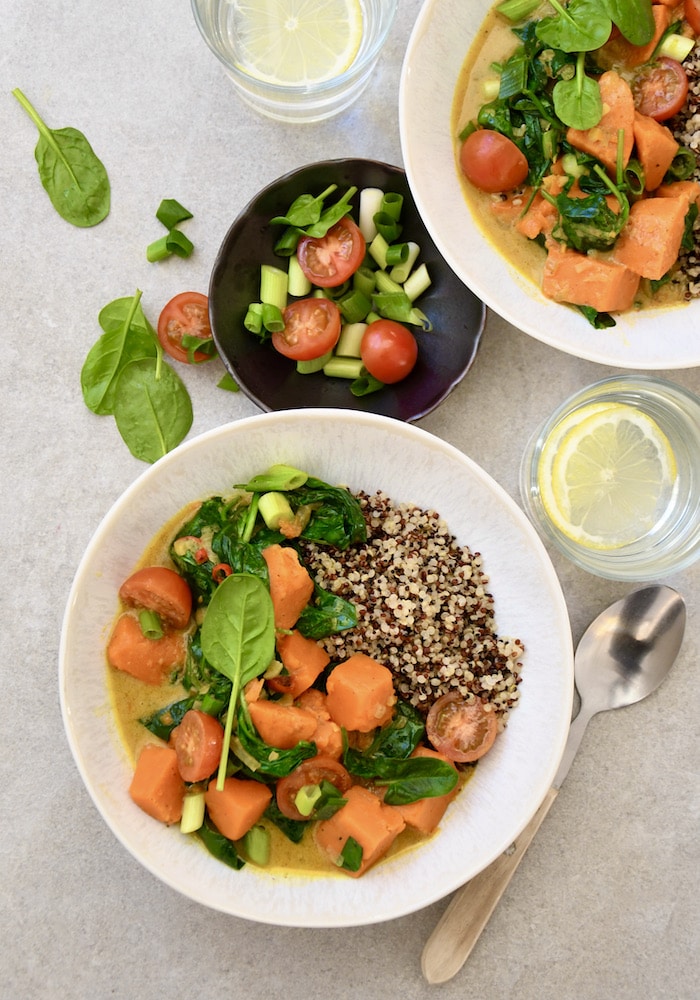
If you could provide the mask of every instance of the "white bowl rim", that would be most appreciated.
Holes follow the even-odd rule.
[[[147,870],[180,893],[212,909],[268,924],[311,927],[355,926],[401,917],[445,896],[496,858],[523,829],[550,787],[568,735],[573,689],[573,654],[568,614],[559,581],[541,540],[521,509],[496,482],[460,450],[418,427],[378,415],[316,409],[271,412],[247,417],[209,431],[187,442],[144,471],[111,507],[92,537],[74,579],[64,617],[59,655],[59,686],[61,710],[71,752],[93,802],[114,835]],[[532,775],[522,768],[523,745],[517,762],[495,748],[480,765],[470,785],[472,800],[465,822],[462,806],[430,843],[381,864],[358,881],[339,876],[330,879],[273,875],[247,867],[238,873],[226,868],[174,828],[165,828],[137,809],[126,794],[131,765],[117,735],[106,692],[106,669],[90,678],[83,669],[77,684],[71,659],[73,644],[93,609],[86,607],[101,587],[99,557],[112,531],[129,528],[129,512],[148,501],[152,484],[164,477],[178,478],[195,450],[229,452],[235,439],[257,433],[270,439],[269,428],[294,434],[319,422],[341,435],[351,423],[354,435],[390,434],[406,449],[423,449],[451,464],[449,469],[487,497],[489,507],[498,509],[510,540],[522,544],[521,564],[531,570],[541,589],[531,609],[510,607],[509,615],[528,621],[544,606],[547,628],[533,631],[531,642],[540,647],[530,668],[530,688],[547,702],[544,751]],[[457,857],[474,849],[460,839],[481,812],[489,813],[489,767],[497,771],[518,808],[498,802],[508,818],[481,844],[471,867],[455,866],[452,859],[435,879],[424,871],[449,848]],[[535,732],[524,697],[507,730],[512,747]],[[104,650],[105,631],[115,614],[117,582],[106,588],[111,611],[99,636],[93,635],[96,649]],[[137,547],[122,566],[113,568],[115,580],[122,580],[146,546]],[[408,887],[415,879],[422,883],[417,895]],[[491,566],[495,567],[495,542],[491,548]],[[495,587],[497,621],[500,595]],[[522,788],[527,785],[526,801],[522,802]],[[87,627],[96,633],[94,620]]]
[[[700,341],[695,332],[700,304],[692,302],[684,306],[639,311],[615,316],[616,327],[596,331],[576,309],[555,303],[505,261],[475,223],[462,192],[456,170],[450,123],[453,98],[458,75],[474,38],[494,0],[475,0],[467,5],[461,0],[425,0],[412,30],[402,66],[399,90],[399,125],[403,161],[416,206],[439,251],[461,280],[492,310],[520,330],[547,345],[580,358],[605,365],[643,370],[683,369],[700,365]],[[697,317],[693,326],[688,309]]]

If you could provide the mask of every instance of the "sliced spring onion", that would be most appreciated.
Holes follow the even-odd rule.
[[[314,784],[301,786],[295,797],[294,803],[299,813],[305,817],[309,817],[312,813],[317,802],[322,796],[320,785]]]
[[[418,244],[409,240],[405,245],[408,249],[408,255],[405,262],[393,267],[389,274],[390,278],[395,282],[400,285],[406,280],[412,269],[420,253],[420,248]]]
[[[234,392],[240,391],[240,387],[233,378],[227,371],[222,377],[217,384],[217,387],[223,390]]]
[[[371,300],[362,292],[357,289],[354,289],[342,297],[338,302],[339,307],[344,320],[348,323],[353,323],[360,322],[365,319],[372,306]]]
[[[401,194],[394,192],[386,192],[382,199],[380,213],[385,214],[396,221],[400,219],[404,200]]]
[[[163,199],[156,213],[156,218],[169,230],[173,228],[182,222],[193,217],[191,212],[174,199]]]
[[[322,370],[324,367],[333,356],[332,350],[317,358],[303,361],[301,360],[296,362],[296,369],[299,374],[312,374]]]
[[[283,464],[274,464],[267,469],[265,473],[259,474],[242,486],[247,492],[261,493],[269,491],[286,491],[298,489],[305,484],[309,474],[297,468]]]
[[[665,36],[654,54],[654,58],[665,56],[681,63],[684,61],[693,49],[696,43],[696,39],[676,33],[672,33]]]
[[[357,397],[365,396],[371,394],[384,388],[384,384],[369,374],[361,375],[351,383],[350,388],[351,393]]]
[[[384,192],[378,188],[365,188],[360,191],[359,208],[359,220],[358,225],[367,243],[370,243],[374,238],[376,234],[376,226],[374,222],[374,217],[381,209],[382,200],[384,196]]]
[[[271,839],[269,831],[262,825],[256,824],[247,831],[243,838],[242,845],[243,851],[250,862],[264,867],[269,861],[271,846]]]
[[[386,251],[388,244],[385,238],[378,232],[367,248],[368,252],[380,268],[386,269]]]
[[[280,309],[277,305],[266,302],[262,303],[262,325],[264,329],[270,333],[280,332],[285,328],[285,323]]]
[[[376,273],[376,287],[378,292],[383,293],[395,293],[397,294],[402,292],[402,286],[392,279],[388,272],[382,270]]]
[[[339,356],[356,358],[360,357],[361,344],[364,333],[367,327],[367,323],[363,322],[356,322],[343,325],[340,336],[335,348],[335,354]]]
[[[248,307],[244,320],[244,327],[249,331],[257,335],[261,334],[263,329],[262,314],[263,308],[261,303],[251,303]]]
[[[205,810],[205,792],[199,792],[185,795],[183,802],[182,814],[180,824],[180,831],[184,834],[188,834],[193,833],[200,829],[204,822]]]
[[[309,296],[312,286],[311,282],[301,268],[297,255],[294,254],[289,257],[288,272],[288,286],[287,290],[289,295],[297,297]]]
[[[158,640],[163,637],[163,628],[159,616],[154,610],[148,609],[143,609],[139,611],[138,618],[141,631],[147,639]]]
[[[165,235],[148,245],[146,252],[146,257],[149,262],[157,262],[171,256],[171,252],[168,248],[167,243],[167,235]]]
[[[490,77],[483,81],[481,88],[482,97],[486,103],[497,99],[499,95],[501,81],[499,77]]]
[[[275,531],[279,526],[281,520],[292,520],[294,516],[292,509],[285,494],[277,491],[271,491],[263,494],[259,499],[259,512],[268,528]]]
[[[403,284],[403,289],[405,293],[412,302],[420,296],[431,285],[431,281],[427,267],[425,263],[421,263],[411,274]]]
[[[408,243],[392,243],[387,249],[386,255],[387,267],[394,267],[398,265],[405,264],[408,259],[409,251]]]
[[[356,379],[361,375],[363,367],[361,359],[359,358],[341,357],[335,356],[324,366],[323,371],[326,376],[347,379]]]
[[[185,234],[176,228],[172,228],[166,236],[166,246],[169,252],[184,258],[190,257],[194,249],[194,245]]]
[[[371,268],[365,265],[361,265],[353,276],[352,284],[354,288],[360,291],[370,298],[376,284],[376,272]]]
[[[402,230],[400,223],[385,212],[379,212],[375,217],[375,224],[379,233],[383,236],[387,243],[392,243],[398,239]]]
[[[286,272],[272,265],[265,264],[261,265],[260,283],[260,302],[277,306],[281,312],[286,306],[287,300],[288,277]]]
[[[511,21],[520,21],[527,17],[536,10],[540,3],[540,0],[505,0],[497,6],[496,10]]]

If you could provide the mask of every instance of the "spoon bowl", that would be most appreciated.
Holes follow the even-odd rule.
[[[590,625],[579,642],[574,659],[574,675],[581,706],[571,725],[564,752],[552,785],[535,815],[510,848],[456,893],[427,942],[423,951],[421,963],[424,976],[429,983],[445,982],[457,973],[467,959],[517,868],[519,863],[555,799],[573,760],[588,722],[598,712],[634,704],[654,692],[670,671],[681,647],[686,623],[686,611],[684,599],[672,588],[660,584],[633,591],[603,611]]]

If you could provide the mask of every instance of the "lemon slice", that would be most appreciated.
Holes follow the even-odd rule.
[[[645,535],[660,519],[672,496],[676,474],[675,458],[666,435],[653,420],[634,406],[621,403],[593,403],[572,412],[558,425],[543,447],[538,472],[538,486],[545,511],[555,527],[573,541],[597,549],[614,549],[631,543]]]
[[[236,11],[236,31],[239,62],[246,71],[261,80],[281,85],[306,85],[319,83],[342,74],[355,59],[361,43],[363,20],[360,0],[232,0]]]

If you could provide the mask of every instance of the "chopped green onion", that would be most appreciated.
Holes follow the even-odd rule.
[[[645,188],[645,172],[639,161],[633,158],[629,160],[624,169],[624,178],[628,189],[632,197],[641,197]]]
[[[280,332],[284,330],[285,324],[281,310],[278,306],[267,302],[263,302],[262,307],[262,324],[265,330],[271,333]]]
[[[287,290],[289,295],[297,297],[306,296],[310,293],[312,286],[311,282],[300,266],[297,254],[294,254],[289,257],[288,272],[288,286]]]
[[[394,242],[399,238],[402,228],[399,222],[386,212],[379,212],[374,219],[378,233],[382,235],[388,244]]]
[[[384,388],[384,383],[367,374],[361,375],[351,383],[350,388],[351,393],[356,397],[360,397],[371,394]]]
[[[301,230],[295,227],[290,226],[282,233],[274,247],[274,252],[279,256],[289,256],[295,253],[300,238],[302,234]]]
[[[217,384],[217,387],[223,390],[234,392],[238,392],[240,388],[233,378],[227,371],[222,377]]]
[[[363,366],[360,358],[341,357],[335,356],[324,366],[323,371],[326,376],[347,379],[354,379],[359,377],[362,372]]]
[[[431,284],[431,280],[425,263],[422,263],[409,277],[403,284],[403,290],[412,302],[416,300]]]
[[[496,10],[511,21],[519,21],[526,18],[537,9],[542,0],[505,0],[497,6]]]
[[[263,308],[262,303],[251,303],[248,307],[244,320],[244,326],[248,331],[257,335],[261,334],[263,330],[262,314]]]
[[[287,306],[288,277],[286,272],[272,265],[264,264],[261,266],[260,281],[260,299],[263,304],[275,305],[281,311]]]
[[[159,617],[157,613],[150,609],[143,609],[139,611],[138,619],[141,631],[146,638],[152,640],[160,640],[163,636],[163,628]]]
[[[183,802],[182,814],[180,822],[180,829],[181,833],[186,834],[194,833],[201,828],[204,822],[205,812],[205,792],[199,792],[185,795]]]
[[[242,487],[248,492],[261,493],[272,491],[287,491],[297,489],[304,485],[309,477],[307,473],[294,467],[282,464],[275,464],[264,473],[257,475]]]
[[[168,230],[172,229],[180,223],[193,217],[191,212],[185,208],[175,199],[163,199],[156,213],[156,217]]]
[[[363,321],[371,308],[372,304],[371,300],[362,292],[357,289],[354,289],[339,300],[338,304],[342,315],[347,323],[353,323]]]
[[[376,272],[376,287],[378,292],[383,293],[398,293],[402,292],[402,286],[400,285],[391,278],[388,272],[383,270]]]
[[[370,243],[374,238],[376,234],[376,226],[374,222],[374,217],[381,209],[382,200],[384,196],[384,192],[378,188],[365,188],[360,191],[359,210],[359,227],[367,243]]]
[[[269,862],[271,845],[271,838],[268,830],[260,824],[256,824],[247,831],[242,840],[242,848],[244,853],[251,863],[263,866]]]
[[[359,871],[362,862],[363,854],[362,846],[350,835],[344,844],[338,864],[341,867],[349,871]]]
[[[588,172],[586,167],[578,161],[575,153],[566,153],[562,158],[562,166],[566,174],[572,177],[576,178],[580,177]]]
[[[304,361],[300,360],[296,362],[296,371],[300,374],[313,374],[323,369],[323,368],[334,355],[332,350],[317,358]]]
[[[172,228],[166,236],[166,246],[169,251],[183,258],[190,257],[194,249],[194,245],[185,234],[176,228]]]
[[[335,348],[335,354],[339,356],[356,358],[360,357],[361,344],[367,325],[365,322],[346,323],[342,328],[340,336]]]
[[[378,265],[382,269],[386,268],[386,252],[388,243],[382,234],[378,232],[367,248],[368,252]]]
[[[213,338],[202,338],[189,334],[183,334],[181,345],[187,352],[189,364],[201,363],[214,357],[217,356],[217,351]],[[195,353],[207,356],[203,358],[195,359]]]
[[[499,97],[500,84],[501,82],[500,77],[490,77],[483,81],[481,88],[481,91],[484,102],[490,102],[495,100]]]
[[[287,498],[284,493],[276,491],[271,491],[263,494],[259,499],[259,512],[268,528],[275,531],[279,527],[280,521],[293,519],[294,514]]]
[[[665,36],[654,53],[654,58],[665,57],[673,59],[678,62],[682,63],[687,57],[693,49],[696,43],[695,37],[689,37],[676,33],[672,33]]]
[[[390,278],[399,285],[403,284],[410,273],[420,253],[420,248],[418,244],[409,240],[405,245],[408,247],[408,256],[404,263],[394,266],[389,273]]]
[[[361,265],[353,276],[353,287],[370,298],[376,284],[376,272],[370,267],[366,265]]]
[[[393,243],[387,248],[386,257],[387,267],[394,267],[398,265],[405,264],[408,259],[409,253],[409,248],[407,243]]]
[[[404,200],[401,194],[393,192],[388,192],[383,195],[380,211],[380,213],[385,214],[397,222],[400,218]]]
[[[167,235],[165,235],[148,245],[146,252],[148,262],[157,262],[171,256],[172,251],[168,249],[167,240]]]
[[[295,797],[294,803],[299,813],[304,817],[310,817],[317,802],[322,796],[320,785],[314,784],[301,786]]]

